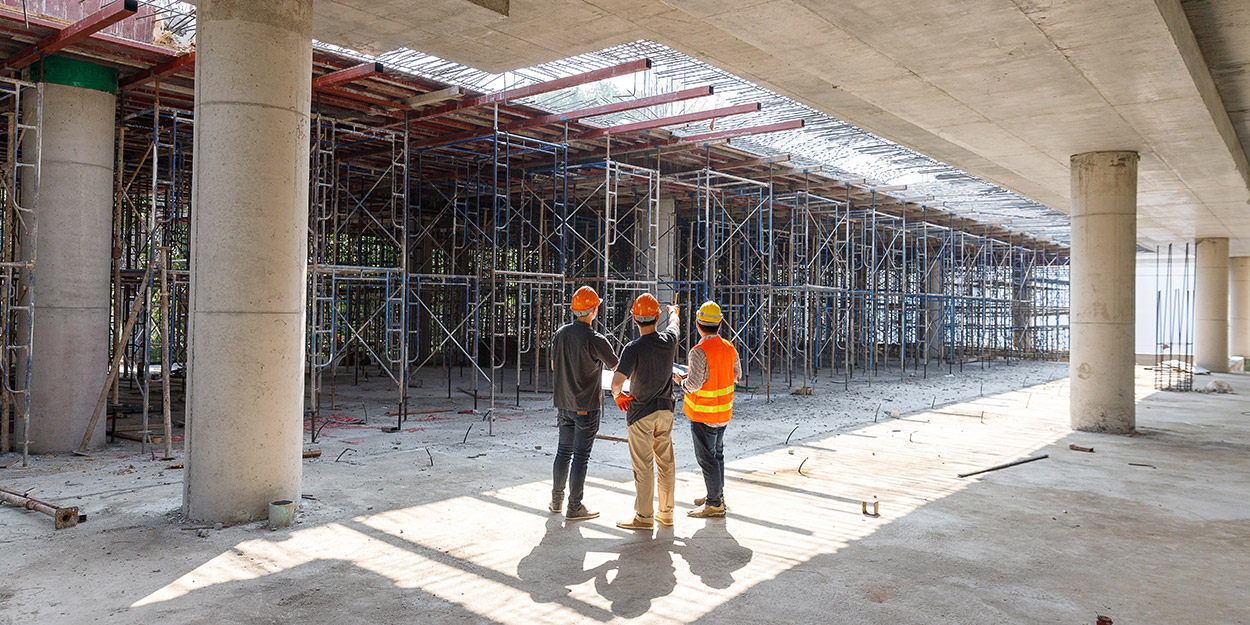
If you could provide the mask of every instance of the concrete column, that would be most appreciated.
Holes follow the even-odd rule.
[[[1250,257],[1235,257],[1229,259],[1229,354],[1250,358]]]
[[[107,374],[110,339],[110,282],[116,74],[113,69],[61,57],[47,57],[32,69],[32,78],[44,82],[41,173],[37,207],[38,223],[34,292],[30,435],[32,453],[63,452],[79,448]],[[104,443],[106,428],[102,417],[89,444],[96,448]],[[32,92],[24,105],[33,109],[35,96]],[[29,259],[30,247],[23,251]]]
[[[300,500],[303,396],[304,327],[313,0],[201,0],[198,4],[193,207],[191,229],[190,337],[187,406],[187,464],[183,511],[191,519],[226,522],[265,518],[268,502],[279,499]]]
[[[1201,238],[1196,241],[1195,296],[1195,337],[1194,348],[1195,364],[1215,372],[1224,372],[1228,370],[1229,278],[1229,238]]]
[[[1072,156],[1070,164],[1071,185],[1070,350],[1070,421],[1073,428],[1079,430],[1116,433],[1132,433],[1135,429],[1134,363],[1136,214],[1137,152],[1091,152]]]

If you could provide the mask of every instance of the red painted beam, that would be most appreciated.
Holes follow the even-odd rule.
[[[385,71],[382,63],[368,62],[351,67],[321,75],[312,79],[312,88],[315,90],[327,88],[349,83],[365,78],[381,74]]]
[[[158,64],[147,70],[142,71],[132,75],[119,82],[119,88],[126,89],[137,87],[159,78],[171,75],[194,65],[196,52],[190,52]]]
[[[700,143],[726,140],[731,138],[787,130],[804,128],[804,121],[800,119],[763,125],[705,133],[683,137],[677,137],[641,145],[628,146],[610,151],[613,157],[636,153],[649,151],[672,146],[692,146]],[[609,155],[607,148],[589,152],[577,154],[578,163],[587,162],[586,159],[598,159]]]
[[[685,144],[724,139],[803,128],[805,124],[804,120],[800,119],[757,126],[691,135],[677,139],[673,144]]]
[[[761,111],[761,106],[758,102],[715,109],[688,113],[669,117],[626,124],[583,132],[570,138],[572,140],[585,140],[605,136],[611,134],[618,134],[681,124],[739,114]]]
[[[401,102],[342,90],[328,87],[319,87],[314,85],[313,89],[315,92],[333,96],[342,99],[352,100],[356,102],[394,109],[405,110],[411,110],[411,107]],[[402,118],[402,115],[397,116]]]
[[[5,63],[5,69],[21,69],[35,62],[42,56],[50,54],[75,44],[108,27],[136,13],[138,8],[138,0],[125,0],[113,4],[75,23],[63,28],[10,57]]]
[[[641,59],[598,70],[576,75],[462,100],[430,109],[410,117],[411,121],[418,121],[446,115],[469,109],[550,92],[646,70],[651,67],[651,59]]]
[[[508,132],[566,122],[571,122],[590,117],[638,109],[662,104],[687,100],[711,95],[715,92],[713,86],[703,86],[666,94],[645,97],[627,101],[602,105],[564,113],[541,116],[515,122],[500,126],[501,131]],[[462,133],[429,139],[415,144],[414,148],[422,148],[448,144],[488,134],[482,131],[471,131]]]

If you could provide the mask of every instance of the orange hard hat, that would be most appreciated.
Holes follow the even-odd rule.
[[[659,314],[659,306],[658,302],[654,296],[648,293],[644,293],[636,298],[630,311],[633,316],[639,320],[644,321],[654,320]]]
[[[601,304],[601,300],[594,289],[588,286],[583,286],[578,289],[573,296],[571,304],[571,309],[575,312],[580,313],[589,311],[594,309]]]

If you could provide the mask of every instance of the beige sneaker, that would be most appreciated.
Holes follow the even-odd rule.
[[[594,519],[598,517],[599,513],[590,511],[580,504],[575,507],[571,505],[566,512],[566,520],[573,521]]]
[[[694,500],[694,505],[701,506],[705,504],[706,500],[705,498],[698,498]],[[722,506],[727,506],[726,498],[722,494]]]
[[[655,521],[661,525],[668,527],[673,527],[673,518],[671,514],[665,515],[657,514],[655,517]]]
[[[636,515],[629,521],[617,522],[616,525],[621,528],[625,529],[640,530],[651,530],[653,526],[651,519],[645,519]]]
[[[702,518],[721,517],[725,517],[725,506],[716,506],[704,505],[701,507],[687,513],[689,517]]]

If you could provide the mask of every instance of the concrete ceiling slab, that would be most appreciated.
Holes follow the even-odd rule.
[[[366,51],[408,47],[492,72],[529,66],[637,39],[653,39],[860,127],[1062,211],[1068,211],[1068,158],[1082,151],[1131,149],[1141,152],[1139,233],[1144,245],[1203,236],[1230,236],[1235,254],[1250,254],[1250,187],[1245,145],[1250,134],[1250,4],[1242,0],[1122,0],[1107,3],[1076,0],[854,0],[836,3],[807,0],[767,0],[729,3],[713,0],[512,0],[505,16],[467,0],[432,0],[420,3],[364,0],[317,0],[317,39]]]

